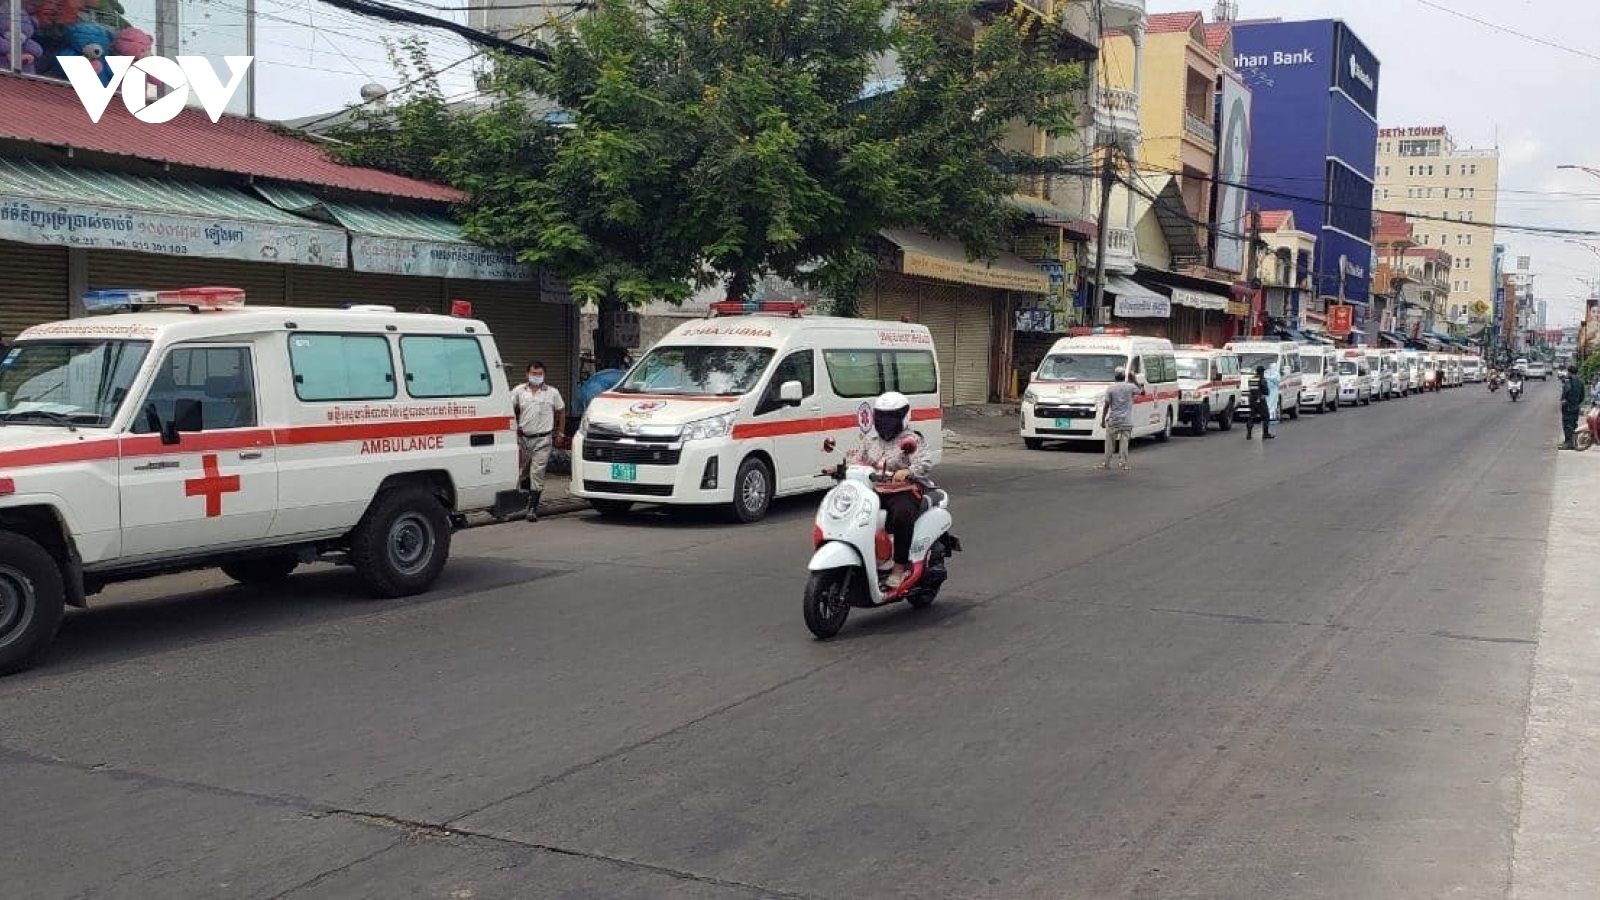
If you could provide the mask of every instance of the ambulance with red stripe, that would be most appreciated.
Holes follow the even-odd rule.
[[[1180,419],[1188,424],[1191,434],[1204,436],[1211,422],[1216,422],[1220,431],[1231,429],[1241,403],[1240,382],[1240,364],[1237,356],[1230,351],[1220,350],[1206,344],[1193,344],[1179,346],[1175,352],[1181,396]]]
[[[764,517],[774,497],[831,489],[835,481],[823,473],[872,428],[872,401],[885,391],[897,390],[912,399],[912,427],[922,435],[936,463],[942,451],[940,375],[932,334],[918,324],[811,316],[799,302],[714,303],[711,316],[682,324],[651,348],[616,386],[594,399],[586,409],[574,441],[572,491],[604,516],[620,516],[639,503],[725,507],[735,522],[754,522]]]
[[[1113,381],[1115,370],[1122,367],[1141,388],[1134,405],[1134,437],[1153,436],[1163,442],[1169,439],[1180,414],[1181,391],[1173,345],[1167,339],[1132,335],[1127,328],[1076,328],[1051,348],[1032,378],[1021,403],[1021,434],[1028,449],[1040,449],[1046,441],[1075,440],[1102,441],[1106,433],[1100,422],[1106,388]]]
[[[79,607],[108,583],[197,568],[218,567],[239,583],[264,584],[282,580],[301,564],[323,559],[350,563],[371,592],[391,598],[426,591],[448,559],[453,525],[467,512],[487,509],[516,484],[517,448],[502,360],[485,325],[465,317],[398,314],[386,306],[331,310],[247,307],[242,291],[226,287],[173,291],[97,291],[84,298],[89,317],[28,328],[0,359],[0,673],[24,669],[50,643],[67,605]]]

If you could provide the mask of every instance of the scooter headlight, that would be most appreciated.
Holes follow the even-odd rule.
[[[831,493],[825,505],[825,511],[828,518],[836,520],[846,520],[857,506],[859,501],[858,493],[854,487],[849,485],[842,485]]]

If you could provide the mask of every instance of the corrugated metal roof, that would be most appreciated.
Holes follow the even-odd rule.
[[[0,159],[0,193],[56,203],[83,203],[113,208],[150,211],[299,226],[314,225],[304,219],[257,200],[240,191],[165,179],[140,177],[19,160]]]
[[[290,186],[270,183],[257,183],[253,189],[276,207],[302,216],[334,222],[355,234],[375,237],[444,243],[470,244],[458,224],[443,216],[325,200],[310,193]]]
[[[168,123],[151,124],[138,121],[121,102],[109,103],[99,123],[93,123],[70,85],[48,79],[0,73],[0,138],[74,148],[183,166],[389,196],[452,203],[461,201],[465,196],[452,188],[373,169],[344,165],[331,158],[322,146],[281,132],[271,123],[256,119],[224,115],[214,124],[202,109],[188,108]]]

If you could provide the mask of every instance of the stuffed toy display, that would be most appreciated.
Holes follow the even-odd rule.
[[[133,57],[136,61],[151,56],[154,42],[153,36],[139,28],[130,26],[123,28],[117,32],[112,43],[112,55]]]
[[[34,38],[36,29],[32,16],[24,12],[21,17],[21,55],[15,68],[10,57],[11,46],[10,23],[8,17],[0,17],[0,71],[8,71],[14,68],[22,74],[36,75],[44,54],[43,46]]]
[[[81,56],[89,60],[102,84],[110,84],[112,76],[110,68],[102,59],[109,54],[115,37],[110,28],[94,23],[80,21],[60,29],[61,45],[55,52],[55,57]]]

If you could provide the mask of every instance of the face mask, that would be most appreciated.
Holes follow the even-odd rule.
[[[544,376],[528,376],[528,382],[531,386],[538,387],[543,385],[545,381]]]

